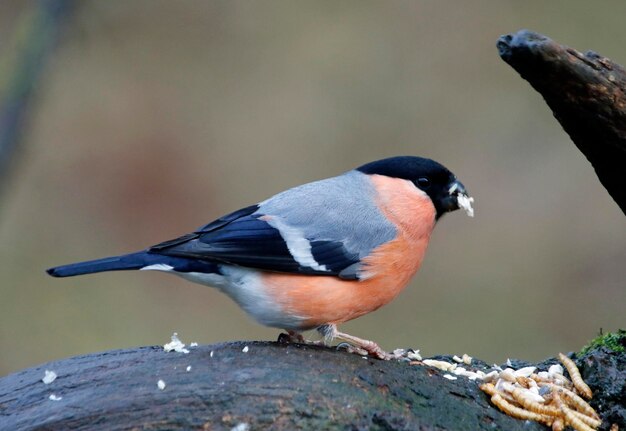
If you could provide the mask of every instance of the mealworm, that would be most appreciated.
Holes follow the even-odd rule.
[[[555,391],[554,396],[554,401],[557,406],[563,414],[567,425],[571,425],[576,431],[595,431],[595,429],[584,423],[579,417],[574,414],[572,410],[563,403],[560,397],[560,393]]]
[[[559,419],[555,419],[552,424],[552,431],[564,431],[564,427],[565,427],[564,423],[562,419],[558,418]]]
[[[591,390],[587,384],[583,380],[576,364],[569,358],[560,352],[558,356],[561,362],[568,372],[570,376],[572,382],[577,391],[587,399],[591,399],[593,394]]]
[[[531,420],[539,422],[546,424],[552,424],[553,418],[543,415],[517,407],[507,401],[498,393],[494,393],[491,398],[491,402],[495,405],[502,411],[508,415],[520,419],[527,420]]]
[[[512,395],[519,404],[526,409],[532,412],[543,415],[550,416],[560,416],[560,410],[554,406],[544,405],[529,398],[522,390],[518,388],[514,388],[511,392]]]
[[[594,418],[599,419],[598,415],[592,407],[583,399],[575,393],[565,388],[560,387],[556,385],[549,385],[555,394],[559,394],[563,396],[568,402],[568,404],[572,405],[575,409],[589,416]]]
[[[575,410],[571,410],[572,413],[582,421],[586,424],[594,428],[598,428],[601,425],[602,421],[593,417],[586,415],[585,414]]]

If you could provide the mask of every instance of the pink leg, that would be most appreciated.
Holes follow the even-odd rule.
[[[336,325],[332,324],[324,325],[318,328],[318,331],[324,335],[326,343],[330,343],[335,338],[341,340],[349,344],[348,352],[355,353],[361,355],[369,355],[379,359],[388,360],[392,358],[392,355],[386,352],[376,343],[372,341],[363,339],[344,333],[338,331]]]

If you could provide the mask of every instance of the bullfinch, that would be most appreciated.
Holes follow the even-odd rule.
[[[291,188],[257,204],[235,211],[178,238],[163,242],[138,252],[51,268],[46,271],[55,278],[117,270],[156,270],[175,274],[190,281],[215,287],[230,297],[260,324],[287,330],[286,341],[304,341],[301,331],[317,328],[328,344],[333,338],[346,342],[352,351],[384,359],[390,357],[376,343],[339,332],[336,326],[373,311],[393,300],[405,287],[420,267],[435,223],[446,213],[461,208],[473,216],[472,201],[463,185],[448,169],[431,159],[403,155],[372,162],[337,176]]]

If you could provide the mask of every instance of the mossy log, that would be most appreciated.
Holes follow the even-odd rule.
[[[503,36],[498,40],[497,45],[501,58],[511,66],[541,94],[557,119],[576,145],[592,164],[601,182],[626,215],[626,183],[624,167],[626,163],[626,72],[622,66],[592,51],[583,54],[574,49],[559,44],[543,35],[526,30],[522,30],[516,33]]]

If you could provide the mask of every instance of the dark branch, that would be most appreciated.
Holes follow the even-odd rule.
[[[498,41],[497,45],[501,58],[510,65],[542,95],[557,119],[576,145],[592,164],[601,182],[626,215],[626,178],[624,174],[626,163],[626,71],[619,65],[593,52],[581,53],[571,48],[561,45],[542,35],[525,30],[513,34],[502,36]]]
[[[245,343],[232,343],[192,348],[189,354],[166,352],[160,347],[148,347],[91,354],[54,362],[25,370],[0,379],[0,429],[30,430],[167,429],[230,429],[240,423],[248,423],[252,429],[350,429],[490,430],[544,430],[539,424],[527,424],[504,415],[492,406],[474,382],[462,377],[452,381],[442,378],[443,372],[423,366],[412,366],[405,362],[372,360],[330,348],[251,342],[247,353],[242,351]],[[41,381],[45,369],[55,370],[59,377],[47,386]],[[156,386],[160,378],[167,385],[163,391]],[[63,398],[58,401],[48,400],[51,393]]]
[[[18,372],[0,379],[0,430],[75,430],[148,429],[152,430],[191,429],[229,430],[241,423],[249,425],[250,429],[363,429],[398,430],[402,429],[476,431],[496,429],[514,431],[546,430],[544,426],[511,418],[493,407],[476,382],[460,376],[455,380],[447,380],[439,370],[406,362],[373,360],[330,348],[257,342],[235,342],[189,349],[190,353],[165,352],[161,346],[103,352],[52,362]],[[607,430],[611,423],[623,423],[626,418],[626,353],[617,353],[604,347],[595,347],[577,361],[583,377],[594,392],[592,405],[605,420],[602,430]],[[59,374],[56,380],[47,385],[41,381],[47,368]],[[469,368],[487,370],[488,365],[475,359]],[[550,360],[538,365],[542,370],[557,360]],[[514,360],[514,368],[532,365]],[[167,385],[162,391],[156,384],[160,379]],[[51,393],[62,398],[57,401],[49,400]]]

